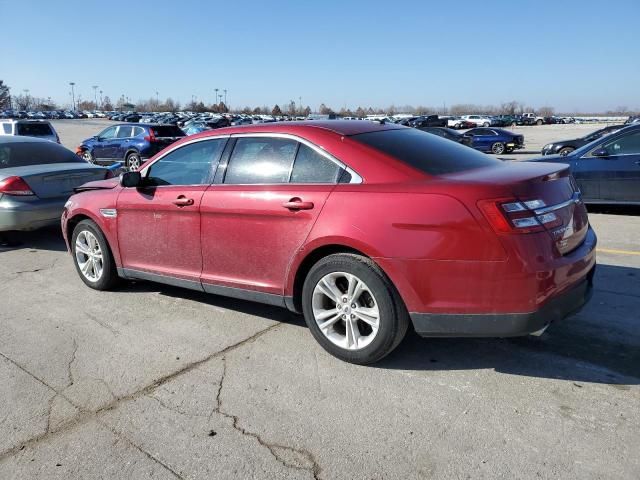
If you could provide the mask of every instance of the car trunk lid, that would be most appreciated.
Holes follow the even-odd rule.
[[[32,168],[25,169],[21,172],[17,172],[24,169],[15,168],[15,175],[20,177],[26,182],[37,197],[44,199],[64,197],[68,197],[74,193],[74,188],[91,181],[100,180],[104,179],[106,174],[106,169],[75,163],[64,163],[62,164],[54,164],[42,165],[37,169]],[[10,172],[2,171],[3,174]]]
[[[495,167],[477,169],[446,176],[450,179],[463,180],[467,182],[486,184],[488,193],[492,190],[499,192],[495,198],[479,201],[478,205],[493,227],[501,233],[529,233],[546,231],[560,254],[565,255],[581,245],[586,236],[589,226],[587,212],[576,183],[570,173],[568,165],[538,162],[534,163],[518,163],[502,164]]]

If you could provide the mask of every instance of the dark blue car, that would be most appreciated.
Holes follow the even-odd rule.
[[[122,163],[128,170],[136,170],[145,161],[169,145],[186,135],[179,127],[173,125],[129,124],[120,124],[108,127],[97,135],[83,141],[77,149],[77,153],[88,162],[103,165],[110,165],[117,162]]]
[[[471,137],[472,141],[472,148],[488,153],[499,154],[510,153],[514,150],[524,148],[524,136],[515,134],[509,131],[499,128],[472,128],[463,135]]]
[[[633,125],[624,128],[613,134],[600,138],[577,149],[565,156],[551,155],[529,161],[561,163],[569,164],[571,172],[575,178],[581,191],[585,203],[618,204],[629,204],[640,205],[640,125]]]

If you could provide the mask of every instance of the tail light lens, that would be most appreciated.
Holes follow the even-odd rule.
[[[0,182],[0,194],[8,195],[21,196],[30,196],[35,195],[27,183],[20,177],[16,176],[13,176],[1,181]]]
[[[537,215],[534,210],[544,207],[545,203],[541,200],[517,201],[513,199],[491,199],[478,202],[479,207],[494,230],[499,233],[530,233],[539,232],[558,225],[561,221],[554,212]]]
[[[153,129],[149,129],[149,135],[145,136],[144,139],[144,140],[149,142],[152,143],[156,141],[155,133],[154,133]]]

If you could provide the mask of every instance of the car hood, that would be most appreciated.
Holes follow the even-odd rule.
[[[75,188],[74,191],[77,193],[84,191],[96,190],[111,189],[116,188],[119,184],[119,178],[113,178],[109,179],[89,182]]]

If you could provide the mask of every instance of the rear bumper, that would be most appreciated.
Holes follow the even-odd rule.
[[[59,199],[48,201],[42,200],[35,202],[17,202],[11,199],[4,197],[0,202],[0,231],[10,231],[14,230],[19,231],[33,230],[44,227],[59,224],[60,220],[60,216],[63,210],[66,199]]]
[[[558,321],[578,312],[591,298],[593,289],[594,266],[588,274],[586,279],[566,292],[551,299],[539,309],[529,313],[455,314],[443,314],[411,313],[410,316],[416,331],[419,335],[427,337],[508,337],[529,335],[546,327],[553,322]]]

